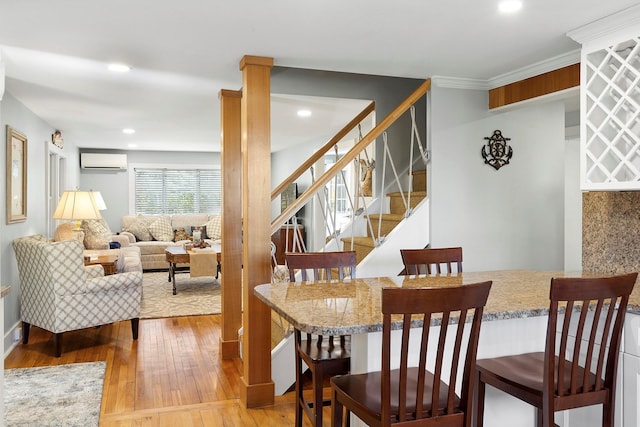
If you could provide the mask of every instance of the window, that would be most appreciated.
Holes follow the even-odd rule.
[[[221,174],[220,169],[188,169],[150,168],[135,168],[134,196],[135,214],[169,214],[192,213],[206,213],[211,214],[220,213],[221,203]]]
[[[352,174],[353,168],[350,163],[343,171],[343,173],[338,175],[326,185],[326,189],[328,197],[327,217],[332,217],[335,210],[335,225],[337,230],[341,230],[351,219],[351,205],[349,201],[348,188],[352,179]],[[325,155],[325,170],[327,170],[337,162],[335,155]],[[338,157],[339,159],[342,155],[341,153]],[[330,234],[329,229],[326,233]]]

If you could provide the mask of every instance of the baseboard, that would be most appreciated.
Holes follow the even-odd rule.
[[[20,341],[22,337],[22,323],[23,322],[19,321],[14,324],[4,336],[4,358],[6,358],[17,345]]]

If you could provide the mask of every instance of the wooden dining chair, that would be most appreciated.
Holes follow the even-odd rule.
[[[550,304],[545,351],[478,360],[476,366],[478,377],[478,396],[477,427],[483,427],[485,389],[488,384],[522,400],[537,408],[537,426],[554,427],[554,412],[580,407],[602,404],[602,426],[613,427],[614,423],[616,380],[621,334],[629,297],[637,277],[637,273],[623,275],[605,278],[555,278],[551,280]]]
[[[453,267],[455,265],[458,273],[462,272],[462,247],[452,247],[450,248],[435,248],[413,249],[401,249],[400,251],[405,268],[402,274],[410,275],[442,273],[442,266],[446,266],[446,271],[449,275],[454,272]]]
[[[306,333],[306,340],[302,340],[302,334],[300,330],[294,329],[296,380],[295,384],[296,404],[295,423],[297,427],[301,427],[303,412],[307,414],[314,426],[322,427],[322,407],[330,405],[330,400],[323,400],[323,382],[332,375],[349,373],[350,369],[350,338],[345,336],[335,337],[314,336]],[[356,271],[356,255],[355,251],[340,252],[286,253],[286,260],[290,275],[290,281],[294,281],[299,270],[302,281],[335,280],[341,281],[347,278],[355,279]],[[303,361],[311,372],[312,400],[306,400],[303,391]]]
[[[432,288],[382,288],[383,329],[382,334],[382,371],[338,376],[331,378],[332,402],[332,426],[341,426],[343,417],[352,413],[370,426],[408,425],[461,427],[470,425],[474,386],[474,369],[483,310],[491,287],[491,281],[467,285]],[[399,348],[399,368],[391,369],[391,357]],[[391,341],[392,329],[400,328],[399,345]],[[409,335],[416,319],[422,321],[422,327]],[[416,355],[417,365],[409,361],[409,353]],[[410,350],[411,339],[418,340],[415,350]],[[455,393],[461,379],[460,394]],[[427,363],[433,356],[434,362]]]

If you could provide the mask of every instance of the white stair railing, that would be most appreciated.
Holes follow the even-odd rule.
[[[392,188],[398,189],[405,207],[404,217],[411,215],[411,174],[413,170],[414,151],[416,146],[424,163],[428,162],[428,150],[422,143],[416,122],[414,105],[431,87],[428,79],[386,118],[363,137],[359,123],[350,122],[359,128],[359,137],[352,148],[340,156],[338,148],[339,140],[335,140],[333,147],[336,163],[320,176],[316,176],[312,165],[304,172],[299,169],[296,172],[298,178],[304,173],[310,173],[311,184],[294,203],[282,212],[272,223],[272,231],[278,230],[281,226],[291,223],[291,219],[295,217],[298,225],[298,212],[311,201],[316,200],[320,208],[316,211],[321,213],[325,231],[325,240],[321,245],[317,242],[311,250],[343,250],[340,241],[351,237],[351,248],[364,222],[375,246],[382,244],[384,240],[382,223],[387,204],[380,200],[367,200],[362,191],[361,171],[356,165],[374,163],[366,149],[378,136],[382,136],[383,146],[382,172],[376,176],[384,178],[376,186],[379,190],[377,195],[378,199],[383,196]],[[409,165],[399,167],[393,159],[389,144],[387,130],[408,110],[411,118]],[[340,212],[350,212],[350,222],[345,227],[337,220]],[[378,222],[375,227],[371,222],[370,213],[372,205],[376,205],[378,210]],[[399,168],[409,173],[409,185],[403,184],[398,173]],[[338,191],[342,181],[345,190],[344,199],[338,200]],[[346,171],[351,168],[356,179],[351,180],[351,186],[346,185],[351,174]],[[339,202],[349,207],[351,211],[344,209],[338,212]],[[385,182],[388,168],[391,172],[391,178]],[[285,187],[284,183],[279,185],[277,189]],[[307,250],[298,246],[295,250]],[[298,231],[298,227],[293,227],[294,232]],[[320,158],[316,154],[315,163]],[[314,209],[307,209],[307,214]],[[289,177],[287,183],[293,182]]]

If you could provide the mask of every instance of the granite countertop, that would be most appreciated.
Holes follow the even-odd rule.
[[[317,334],[334,335],[381,331],[382,317],[380,310],[380,290],[385,287],[407,287],[444,286],[474,283],[489,280],[493,281],[492,287],[484,312],[483,319],[487,321],[503,319],[518,318],[547,315],[549,306],[549,295],[550,281],[552,277],[582,277],[595,276],[591,273],[572,273],[545,271],[519,270],[466,273],[454,276],[402,276],[383,278],[368,278],[342,282],[322,282],[316,283],[304,282],[267,284],[256,286],[254,290],[256,296],[301,331]],[[630,298],[628,311],[640,315],[640,286],[636,286]]]

